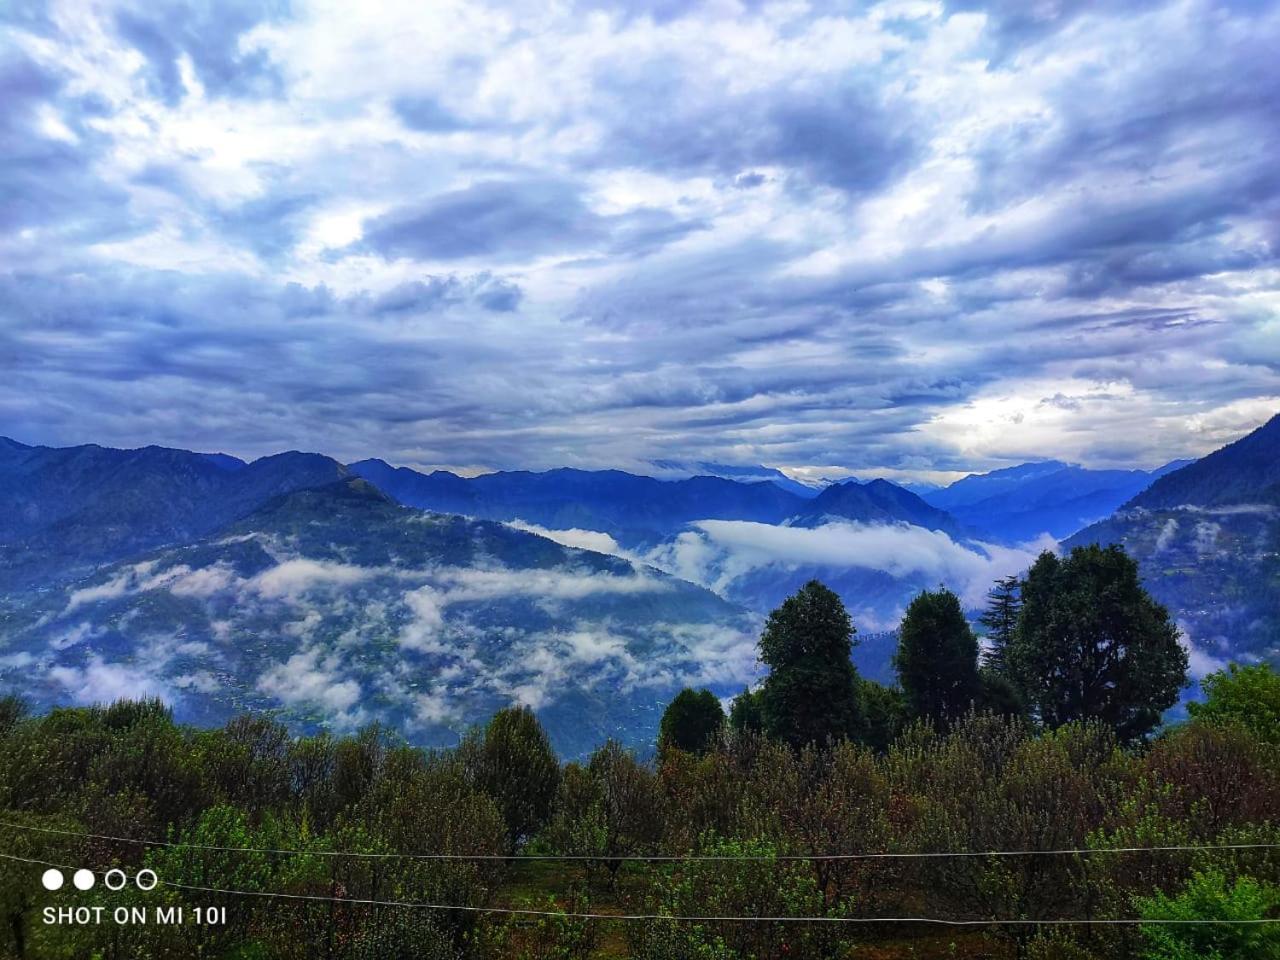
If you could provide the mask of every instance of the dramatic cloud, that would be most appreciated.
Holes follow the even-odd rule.
[[[38,443],[163,444],[253,456],[293,448],[467,470],[568,465],[645,468],[655,460],[767,464],[807,477],[870,475],[937,480],[1046,455],[1097,466],[1150,466],[1214,449],[1280,409],[1280,82],[1280,6],[1215,0],[1031,3],[1008,0],[781,4],[598,0],[551,6],[518,0],[344,5],[312,0],[213,3],[39,0],[5,7],[0,72],[0,434]],[[209,572],[169,587],[192,598],[221,586]],[[139,588],[140,579],[101,585],[82,604]]]

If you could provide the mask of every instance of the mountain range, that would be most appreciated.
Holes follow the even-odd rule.
[[[1192,462],[1179,459],[1151,471],[1135,470],[1093,470],[1053,460],[1025,464],[962,478],[948,487],[920,492],[921,498],[992,539],[1002,542],[1022,542],[1046,533],[1058,540],[1106,517],[1159,478]]]
[[[1052,542],[1122,542],[1137,557],[1150,590],[1173,610],[1192,645],[1193,663],[1207,670],[1228,657],[1276,659],[1280,588],[1280,418],[1202,460],[1145,471],[1096,471],[1049,460],[967,477],[946,488],[911,491],[881,478],[794,489],[764,468],[658,462],[659,478],[611,470],[507,471],[472,477],[394,467],[376,458],[346,465],[319,454],[290,452],[246,462],[230,456],[161,448],[43,447],[0,440],[0,615],[0,684],[19,688],[41,706],[154,691],[172,701],[180,717],[213,723],[246,706],[273,708],[294,726],[346,728],[375,718],[394,725],[417,743],[446,744],[505,702],[535,705],[561,753],[571,757],[609,735],[633,744],[650,743],[662,705],[684,684],[705,685],[727,697],[758,676],[754,645],[763,615],[806,580],[818,576],[843,595],[863,639],[854,656],[864,674],[888,681],[895,622],[913,593],[945,583],[976,613],[992,579],[1022,570]]]

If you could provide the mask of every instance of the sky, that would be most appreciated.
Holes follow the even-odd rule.
[[[935,481],[1048,456],[1098,467],[1148,467],[1211,450],[1255,427],[1280,409],[1280,3],[1021,0],[853,3],[755,2],[247,2],[7,3],[0,8],[0,433],[34,444],[169,445],[252,457],[292,448],[448,469],[640,466],[652,459],[767,464],[805,478],[852,474]]]

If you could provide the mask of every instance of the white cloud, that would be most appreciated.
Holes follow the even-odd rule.
[[[130,572],[124,572],[100,584],[82,588],[71,591],[64,615],[73,611],[86,604],[120,597],[132,592],[134,579]]]
[[[670,584],[641,570],[635,570],[624,575],[560,568],[538,569],[481,568],[452,568],[440,569],[436,574],[449,603],[523,596],[536,598],[541,601],[574,600],[597,594],[661,593],[670,589]]]
[[[319,649],[311,648],[299,652],[283,662],[273,665],[258,678],[256,685],[259,690],[291,706],[312,704],[325,709],[329,714],[348,718],[347,723],[355,716],[351,711],[361,698],[361,686],[355,679],[342,677],[343,663],[337,655],[324,655]]]
[[[176,596],[206,598],[235,586],[242,581],[227,564],[217,563],[207,567],[201,568],[193,571],[185,568],[168,583],[168,590]]]
[[[152,673],[148,667],[138,663],[111,663],[96,654],[90,654],[84,667],[56,666],[49,670],[48,676],[66,690],[74,702],[82,704],[108,704],[120,699],[138,699],[146,697],[157,697],[172,703],[173,695],[167,683]]]
[[[722,593],[745,573],[772,565],[791,566],[810,565],[881,570],[899,578],[921,577],[945,583],[971,605],[980,603],[993,579],[1023,571],[1042,550],[1056,546],[1049,537],[1015,549],[983,543],[959,544],[945,533],[907,524],[871,524],[837,521],[813,529],[742,521],[703,520],[694,524],[699,534],[682,533],[675,542],[648,556],[650,561]]]
[[[444,648],[440,642],[440,634],[444,624],[444,608],[448,601],[440,592],[428,584],[403,594],[403,601],[412,613],[412,619],[402,627],[397,640],[402,646],[422,652],[442,652]]]
[[[616,539],[607,533],[577,528],[563,529],[550,529],[518,519],[507,524],[513,528],[536,534],[568,547],[587,550],[632,559],[631,555],[620,546]]]
[[[1199,681],[1209,674],[1227,668],[1227,661],[1214,656],[1198,644],[1190,634],[1187,623],[1180,620],[1176,623],[1179,630],[1179,642],[1188,655],[1188,673],[1190,678],[1195,681]]]
[[[248,584],[249,588],[263,596],[274,599],[286,599],[296,602],[306,592],[316,588],[349,586],[375,576],[379,570],[330,561],[322,561],[298,557],[284,561],[252,578]]]

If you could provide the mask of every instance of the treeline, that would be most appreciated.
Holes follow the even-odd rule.
[[[623,913],[671,917],[928,917],[990,921],[1119,918],[1254,920],[1280,917],[1280,676],[1260,665],[1210,676],[1190,721],[1149,737],[1160,703],[1123,671],[1168,656],[1161,611],[1140,593],[1126,597],[1124,555],[1099,550],[1036,566],[1018,587],[1008,635],[982,663],[975,638],[944,592],[924,594],[908,611],[897,661],[901,688],[873,687],[854,673],[847,654],[854,634],[842,604],[819,584],[808,585],[774,612],[760,640],[769,675],[758,690],[736,699],[728,719],[710,693],[686,690],[664,714],[657,760],[646,764],[612,741],[581,763],[560,764],[531,711],[505,709],[451,751],[413,749],[377,726],[350,737],[293,737],[270,717],[240,717],[219,730],[184,727],[154,700],[29,715],[14,698],[0,702],[0,847],[9,856],[70,866],[153,868],[162,882],[154,891],[41,892],[37,864],[0,869],[3,955],[24,958],[475,958],[637,957],[646,960],[855,957],[872,944],[878,957],[1026,957],[1042,960],[1277,958],[1280,924],[1046,926],[998,924],[952,933],[908,924],[574,919],[556,913]],[[227,907],[226,925],[45,926],[37,908],[58,903]],[[1058,636],[1053,675],[1073,678],[1069,696],[1096,718],[1046,708],[1050,682],[1028,683],[1029,645]],[[950,685],[912,645],[957,653],[937,660],[960,677]],[[494,908],[547,910],[548,917],[485,912]],[[904,854],[894,858],[828,859],[830,854]],[[409,903],[481,908],[473,912],[392,905]],[[1100,695],[1084,682],[1099,672],[1108,677]],[[651,855],[722,859],[637,862]],[[941,852],[975,852],[978,856],[920,857]],[[1125,646],[1095,661],[1085,653]]]
[[[735,698],[728,719],[734,730],[756,730],[796,747],[848,738],[883,750],[911,720],[926,720],[943,729],[972,710],[1026,720],[1048,730],[1081,719],[1101,722],[1127,744],[1150,734],[1187,683],[1188,658],[1167,611],[1143,590],[1134,561],[1118,546],[1093,546],[1075,549],[1066,559],[1045,551],[1022,579],[1009,577],[995,583],[983,618],[988,648],[983,652],[958,597],[946,588],[923,592],[910,603],[898,630],[899,644],[893,661],[899,684],[892,688],[858,677],[849,657],[857,635],[840,598],[819,582],[811,581],[770,615],[760,642],[760,658],[771,670],[759,689]],[[707,693],[695,701],[691,690],[676,699],[663,722],[664,736],[687,749],[719,724],[719,703]]]

